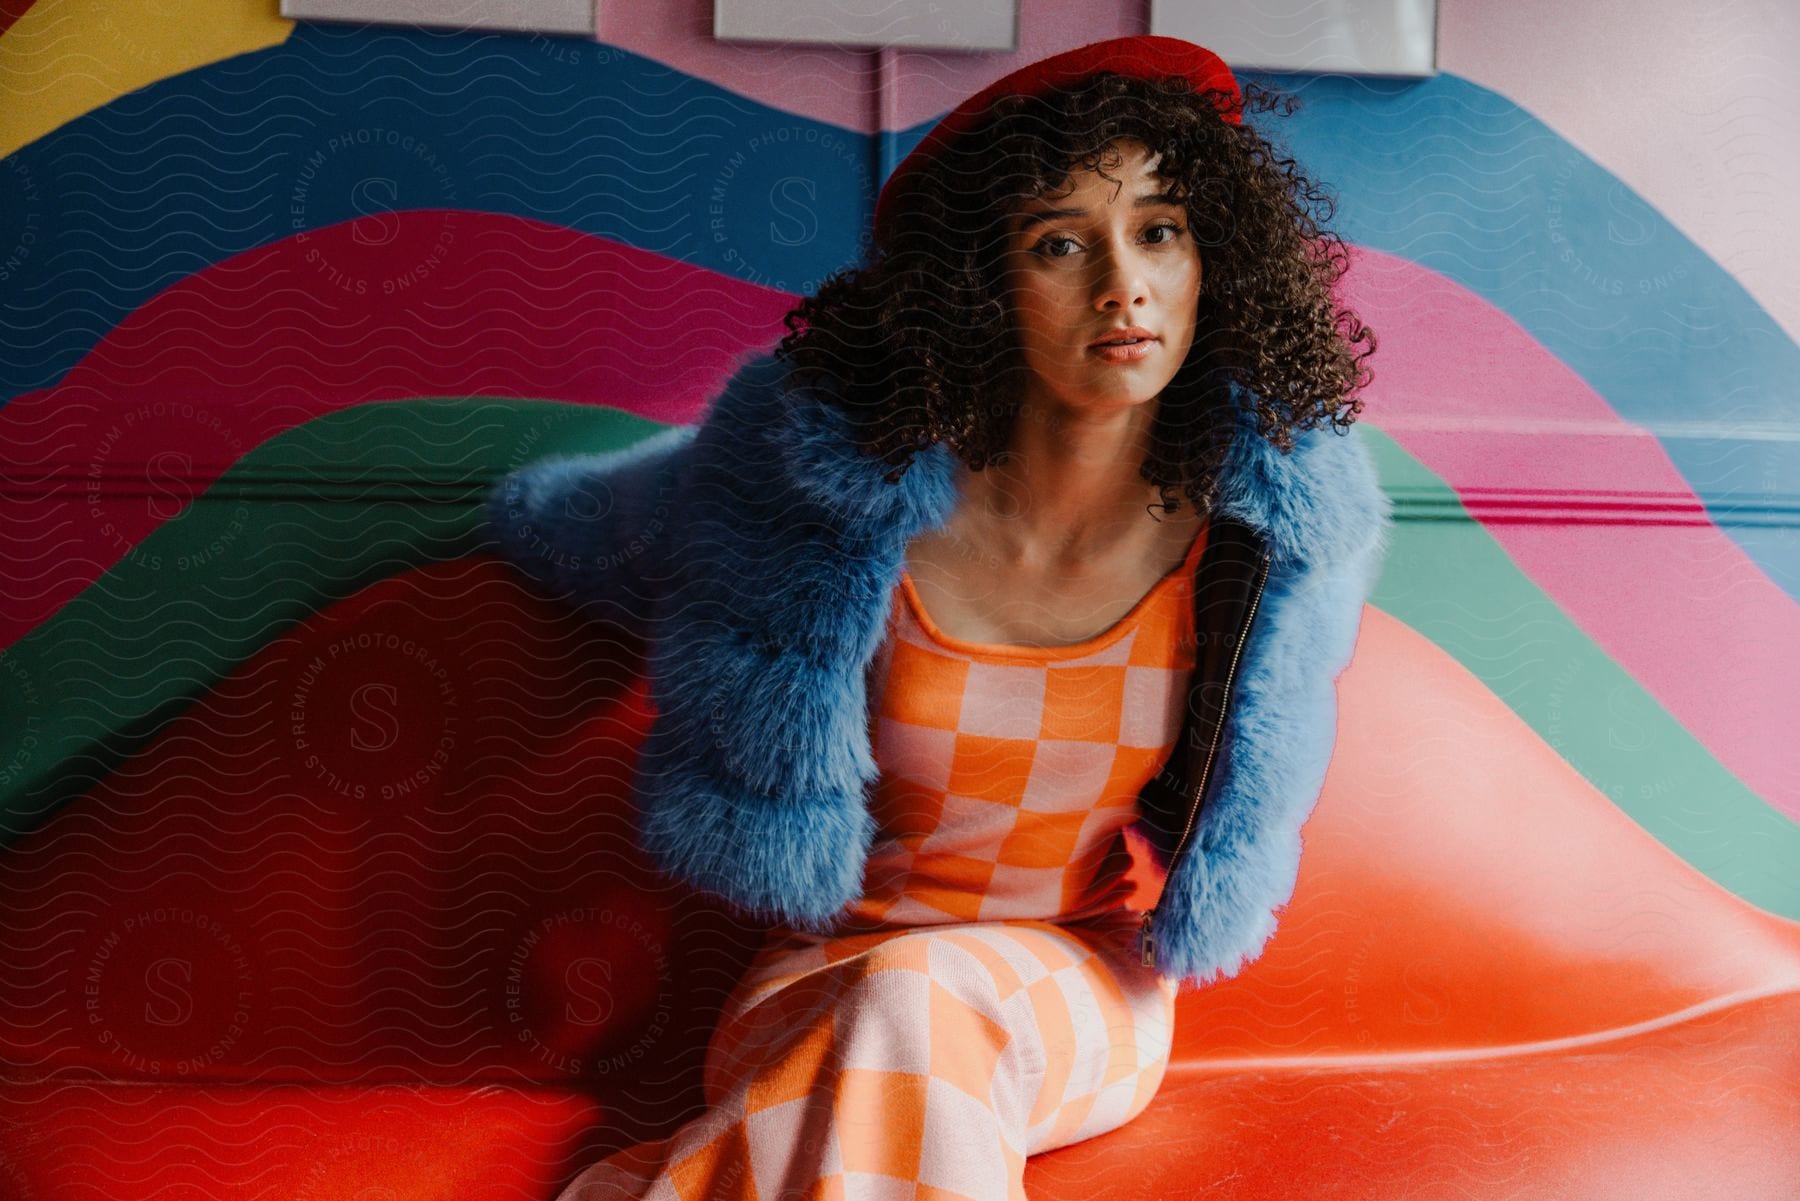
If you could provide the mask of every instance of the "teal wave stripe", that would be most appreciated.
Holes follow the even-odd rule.
[[[1377,456],[1380,477],[1396,504],[1396,536],[1371,602],[1408,625],[1460,662],[1569,763],[1651,835],[1718,884],[1771,912],[1800,920],[1800,826],[1752,791],[1570,619],[1462,506],[1454,489],[1389,436],[1368,424],[1357,425]]]

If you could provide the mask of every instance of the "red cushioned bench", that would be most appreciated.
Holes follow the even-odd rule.
[[[0,1195],[9,1199],[548,1198],[592,1158],[670,1129],[699,1106],[699,1070],[711,1021],[762,932],[652,873],[631,843],[630,765],[651,716],[634,634],[581,620],[535,595],[500,560],[478,555],[385,579],[276,638],[158,733],[142,751],[0,857],[6,1023],[0,1107]],[[1431,644],[1373,608],[1342,688],[1340,748],[1306,838],[1299,888],[1267,953],[1235,979],[1181,995],[1175,1062],[1151,1110],[1121,1131],[1031,1160],[1026,1183],[1033,1198],[1398,1198],[1800,1198],[1800,926],[1728,894],[1644,833]]]

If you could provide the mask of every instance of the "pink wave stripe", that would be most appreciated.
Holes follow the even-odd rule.
[[[432,210],[375,215],[261,246],[183,279],[130,314],[54,387],[19,396],[0,410],[0,472],[15,484],[0,495],[0,559],[10,565],[0,600],[0,648],[10,645],[95,581],[252,448],[304,422],[353,405],[433,395],[543,398],[616,407],[663,423],[693,421],[744,351],[773,343],[794,297],[552,224],[498,214]],[[207,570],[207,564],[157,563],[158,571]]]
[[[1452,281],[1409,261],[1358,247],[1341,295],[1380,336],[1365,416],[1445,481],[1514,561],[1589,636],[1756,794],[1800,821],[1800,743],[1786,730],[1800,673],[1800,608],[1707,515],[1653,432],[1623,419],[1580,378],[1503,313]],[[1592,520],[1575,516],[1587,502],[1598,505]],[[1495,647],[1495,655],[1517,653],[1518,648]]]

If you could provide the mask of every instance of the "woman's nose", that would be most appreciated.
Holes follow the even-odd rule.
[[[1144,261],[1137,247],[1108,240],[1097,246],[1093,260],[1096,277],[1094,281],[1095,308],[1103,309],[1114,300],[1128,308],[1147,291],[1147,273]]]

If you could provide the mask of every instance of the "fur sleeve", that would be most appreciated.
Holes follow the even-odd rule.
[[[489,488],[485,508],[487,527],[499,554],[517,567],[552,598],[568,602],[593,618],[637,626],[652,620],[666,587],[666,571],[681,499],[685,462],[698,427],[679,424],[651,435],[622,450],[593,454],[548,456],[504,475]]]
[[[1239,671],[1237,699],[1221,745],[1217,788],[1201,812],[1191,845],[1166,882],[1156,921],[1159,974],[1204,986],[1233,976],[1260,957],[1296,887],[1302,845],[1301,830],[1317,804],[1334,747],[1337,718],[1337,680],[1352,657],[1365,606],[1380,573],[1391,536],[1389,503],[1376,484],[1366,451],[1357,448],[1346,460],[1353,482],[1338,503],[1364,512],[1356,519],[1361,541],[1330,563],[1290,562],[1270,575]]]

